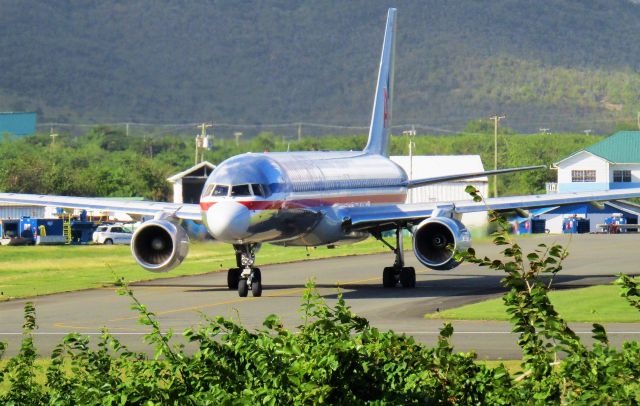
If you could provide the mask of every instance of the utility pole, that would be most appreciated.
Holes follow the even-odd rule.
[[[130,123],[127,122],[126,125],[126,136],[128,137],[130,133]]]
[[[195,136],[195,165],[203,161],[204,150],[208,145],[208,136],[206,130],[214,125],[212,124],[203,123],[195,127],[202,129],[201,130],[201,133]]]
[[[637,124],[639,131],[640,129],[640,111],[638,112],[637,113]]]
[[[408,147],[409,149],[409,157],[410,161],[409,172],[409,179],[412,180],[413,178],[413,150],[415,147],[414,138],[416,134],[415,125],[412,125],[412,130],[403,131],[403,135],[407,135],[409,139]],[[412,195],[413,195],[412,191],[409,191],[409,203],[412,203]]]
[[[302,124],[300,123],[298,123],[298,129],[297,133],[298,141],[299,143],[302,139]]]
[[[50,128],[51,145],[54,145],[55,143],[56,137],[60,134],[55,133],[53,127]]]
[[[236,146],[237,146],[241,145],[239,143],[240,137],[244,134],[241,132],[234,132],[234,134]]]
[[[500,120],[505,119],[505,116],[499,116],[495,115],[489,118],[494,121],[494,169],[497,170],[498,168],[498,152],[497,141],[498,127]],[[494,182],[494,197],[498,197],[497,184],[497,176],[495,175],[493,176]]]

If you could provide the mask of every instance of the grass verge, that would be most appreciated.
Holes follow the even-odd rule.
[[[140,268],[132,257],[129,246],[32,246],[18,247],[0,246],[0,301],[70,291],[111,286],[115,279],[114,275],[123,276],[130,282],[199,274],[224,270],[235,266],[235,256],[231,245],[213,242],[195,242],[190,245],[190,251],[184,263],[169,273],[151,273]],[[380,243],[372,238],[362,242],[347,246],[339,246],[333,249],[322,247],[308,250],[302,247],[279,247],[265,244],[257,255],[257,265],[263,265],[332,257],[388,252],[390,251]]]
[[[549,296],[552,303],[558,312],[567,322],[640,322],[640,313],[628,304],[626,300],[621,297],[617,286],[607,285],[600,285],[591,287],[550,292]],[[508,316],[501,298],[497,298],[435,313],[426,314],[425,318],[438,319],[481,320],[508,320]]]

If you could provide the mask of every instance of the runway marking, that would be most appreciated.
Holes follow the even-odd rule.
[[[201,310],[203,309],[232,304],[248,302],[260,299],[256,297],[247,297],[243,298],[237,298],[229,300],[200,305],[162,311],[152,313],[159,316],[184,312]],[[276,292],[262,296],[269,298],[276,298],[304,292],[306,288],[299,288],[295,289],[291,289],[280,292]],[[336,288],[343,287],[360,283],[382,280],[379,276],[374,278],[371,278],[341,282],[336,282]],[[52,325],[57,328],[71,328],[79,330],[96,329],[96,327],[69,326],[61,322],[59,322]],[[138,319],[141,316],[137,315],[107,320],[107,323],[132,320]],[[130,330],[136,330],[132,328],[119,328],[117,329]]]
[[[98,327],[92,326],[94,327],[83,327],[77,326],[67,325],[63,323],[54,323],[53,326],[55,328],[66,328],[80,330],[85,329],[98,330],[102,328],[108,329],[109,331],[113,330],[128,331],[138,332],[143,331],[139,328],[125,327],[110,327],[104,326]]]

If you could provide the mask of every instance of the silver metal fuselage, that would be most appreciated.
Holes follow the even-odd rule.
[[[206,182],[200,202],[203,221],[211,235],[218,240],[234,244],[261,243],[308,246],[351,242],[365,238],[367,233],[347,233],[342,228],[341,208],[353,206],[369,206],[379,204],[404,203],[407,192],[406,186],[407,176],[403,169],[384,156],[360,151],[349,152],[298,152],[276,153],[248,153],[229,158],[216,167]],[[233,186],[243,189],[242,185],[254,185],[252,189],[263,188],[264,192],[233,195]],[[214,195],[213,191],[218,185],[227,186],[229,191],[226,195]]]

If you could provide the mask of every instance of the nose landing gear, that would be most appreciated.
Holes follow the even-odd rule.
[[[250,289],[254,297],[260,297],[262,293],[261,272],[259,268],[253,267],[255,260],[255,254],[261,245],[258,244],[247,244],[243,245],[234,245],[236,256],[236,260],[237,268],[233,268],[229,269],[227,277],[228,287],[230,290],[237,289],[240,297],[246,297]]]

